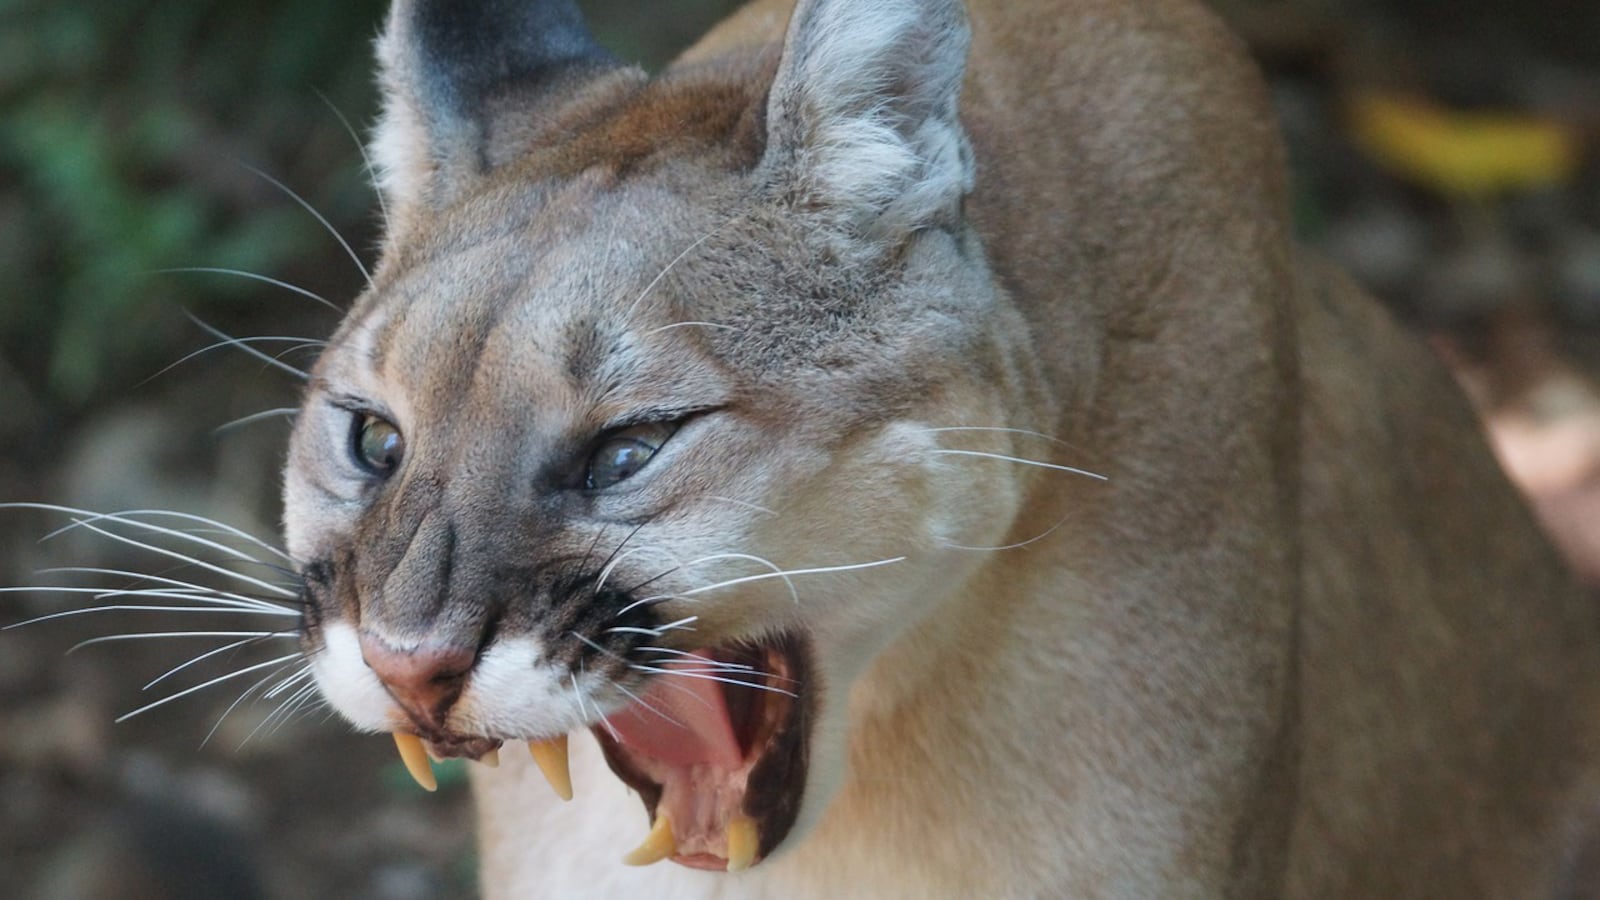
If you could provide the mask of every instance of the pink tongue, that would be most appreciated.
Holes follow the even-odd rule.
[[[654,686],[635,703],[607,719],[621,744],[639,753],[671,765],[686,767],[707,762],[726,769],[736,768],[743,759],[719,682],[699,675],[667,675],[658,676]],[[704,669],[705,664],[693,660],[665,664],[665,668]]]

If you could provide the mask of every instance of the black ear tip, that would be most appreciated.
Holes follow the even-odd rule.
[[[507,86],[533,84],[549,73],[575,64],[601,64],[615,62],[612,56],[593,38],[574,0],[414,0],[400,14],[408,14],[414,57],[435,87],[455,102],[470,105],[485,96]]]

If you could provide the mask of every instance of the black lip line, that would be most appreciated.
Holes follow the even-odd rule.
[[[819,693],[814,678],[809,638],[797,632],[787,632],[777,638],[763,642],[758,646],[779,651],[788,663],[788,676],[797,687],[788,714],[770,740],[773,745],[751,769],[740,810],[756,822],[759,830],[758,859],[767,858],[789,834],[796,820],[805,794],[810,757],[810,728],[815,719]],[[632,766],[617,742],[601,724],[590,728],[600,743],[607,764],[618,778],[639,794],[650,822],[654,822],[663,787]]]

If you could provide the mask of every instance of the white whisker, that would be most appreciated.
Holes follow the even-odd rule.
[[[144,381],[149,382],[193,359],[217,349],[228,347],[241,347],[255,343],[293,343],[297,345],[271,358],[281,363],[283,354],[310,347],[325,347],[327,342],[295,336],[255,336],[243,338],[230,337],[213,343],[189,353],[159,370]],[[295,373],[303,374],[299,369],[293,369]]]
[[[318,698],[317,688],[314,682],[302,687],[284,701],[277,710],[262,723],[265,727],[266,721],[277,720],[265,731],[269,735],[274,734],[291,721],[298,714],[308,711],[308,704],[314,708],[313,702]],[[253,733],[244,740],[248,741],[256,733]]]
[[[623,322],[631,322],[634,313],[638,307],[671,270],[692,252],[735,220],[730,220],[712,229],[702,236],[691,243],[662,269],[645,287],[625,312],[622,318]]]
[[[1042,532],[1030,538],[1007,545],[992,547],[983,547],[964,545],[947,542],[941,545],[945,548],[964,551],[978,551],[983,552],[1012,550],[1028,546],[1047,537],[1060,528],[1072,517],[1070,512]]]
[[[992,426],[946,426],[920,429],[927,433],[974,432],[993,432],[1015,434],[1039,438],[1066,447],[1076,449],[1072,444],[1059,438],[1040,432],[1026,429]]]
[[[337,312],[343,312],[336,304],[317,294],[293,284],[271,277],[243,270],[217,267],[180,267],[156,270],[157,274],[178,273],[201,273],[224,274],[255,280],[285,289],[317,302]]]
[[[276,609],[292,609],[273,601],[239,594],[168,577],[119,569],[96,567],[52,567],[38,570],[36,574],[99,574],[136,579],[135,583],[148,581],[172,586],[176,593],[206,595],[217,598],[231,600],[256,607]],[[75,590],[99,590],[107,592],[103,596],[111,596],[145,588],[98,588],[90,586],[73,586]],[[49,590],[48,585],[37,588],[11,588],[6,590],[28,590],[32,589]]]
[[[682,321],[658,327],[645,332],[643,336],[649,336],[670,330],[685,327],[703,327],[720,329],[737,332],[743,331],[742,329],[726,324],[703,321]]]
[[[638,546],[613,555],[612,559],[605,565],[597,579],[594,591],[594,596],[598,596],[603,588],[605,583],[617,566],[631,555],[641,552],[657,552],[665,556],[673,563],[675,568],[681,568],[683,564],[671,554],[658,548],[649,546]]]
[[[653,706],[625,687],[620,684],[614,684],[616,689],[631,699],[633,703],[646,709],[671,724],[681,729],[686,729],[685,725]]]
[[[706,499],[742,506],[757,511],[764,513],[770,516],[778,516],[777,512],[771,509],[761,505],[746,501],[722,496],[706,494],[708,495],[701,495]]]
[[[832,573],[862,570],[888,565],[904,561],[906,557],[899,556],[865,563],[802,569],[794,569],[771,573],[764,573],[732,579],[684,591],[682,596],[688,597],[698,594],[752,582],[781,577],[787,582],[790,576]]]
[[[318,210],[288,186],[265,172],[250,165],[240,163],[248,170],[267,181],[282,191],[308,212],[320,223],[345,251],[365,279],[370,290],[376,290],[370,271],[340,233]]]
[[[655,652],[692,659],[698,664],[722,668],[755,671],[754,667],[747,664],[728,662],[713,659],[697,653],[656,646],[640,646],[638,650],[644,652]]]
[[[121,723],[133,717],[202,690],[264,668],[275,665],[279,665],[301,657],[301,653],[295,652],[275,659],[249,666],[231,673],[212,679],[136,709],[115,719],[115,723]]]
[[[634,601],[621,608],[614,618],[620,618],[639,607],[674,599],[688,599],[679,594],[668,593],[648,596]]]
[[[69,654],[88,646],[104,643],[137,640],[174,638],[219,637],[234,637],[261,640],[299,638],[295,632],[221,631],[180,631],[178,632],[140,632],[99,636],[79,642],[67,650]]]
[[[103,612],[165,612],[198,613],[210,615],[272,615],[286,617],[299,617],[298,610],[251,608],[240,605],[222,604],[214,606],[170,606],[131,604],[114,604],[80,608],[41,615],[2,627],[0,631],[9,630],[56,619]],[[136,596],[152,596],[174,599],[203,600],[208,601],[212,599],[193,595],[140,594]],[[93,588],[54,588],[45,590],[66,593],[91,593],[101,590]],[[30,591],[38,588],[0,588],[0,592]]]
[[[213,429],[213,434],[221,434],[257,422],[273,418],[294,418],[300,410],[296,407],[286,407],[266,410],[234,419]]]
[[[191,513],[161,509],[143,509],[125,510],[113,513],[99,513],[90,510],[49,504],[29,503],[0,503],[0,508],[30,508],[88,517],[92,521],[107,517],[132,524],[140,524],[135,516],[174,518],[206,525],[267,551],[292,565],[295,561],[287,553],[267,542],[239,528],[217,520]],[[260,561],[244,557],[253,563]]]
[[[212,326],[190,313],[185,314],[196,325],[211,335],[267,364],[290,374],[303,382],[309,379],[309,374],[251,346],[242,339],[235,338]]]
[[[79,521],[81,526],[116,541],[124,543],[161,555],[188,563],[223,576],[243,582],[284,597],[295,597],[298,593],[284,587],[171,550],[106,530],[84,521]],[[190,540],[206,543],[203,539],[188,536]],[[245,557],[246,561],[257,562]]]
[[[285,678],[262,695],[263,699],[273,699],[308,678],[312,677],[311,668],[308,664]]]
[[[146,691],[184,670],[203,661],[233,650],[250,645],[259,641],[258,636],[239,640],[213,648],[193,657],[186,661],[177,665],[158,676],[141,687],[141,691]]]
[[[763,577],[775,577],[782,578],[795,603],[799,602],[798,592],[793,582],[788,576],[795,573],[785,572],[780,566],[768,559],[751,554],[739,553],[720,553],[700,557],[691,561],[687,565],[692,567],[708,562],[718,561],[726,559],[739,559],[754,562],[772,570]],[[692,595],[696,591],[688,591]]]
[[[328,97],[317,91],[318,95],[338,120],[355,143],[363,163],[369,186],[377,198],[381,219],[386,233],[391,231],[389,213],[383,193],[377,186],[376,171],[365,144],[344,114]]]
[[[1051,469],[1084,476],[1101,481],[1109,480],[1107,476],[1084,469],[1002,454],[980,451],[939,448],[928,452],[936,454],[978,457],[1006,461],[1024,465]]]
[[[707,680],[729,685],[749,688],[767,691],[791,697],[796,697],[796,693],[769,685],[743,681],[733,678],[668,668],[648,666],[635,663],[629,663],[630,667],[638,671],[665,676],[674,676]]]
[[[42,542],[86,524],[103,521],[110,521],[165,534],[213,548],[241,561],[260,563],[257,559],[235,548],[217,544],[195,537],[190,531],[166,528],[142,521],[134,516],[177,518],[202,524],[238,538],[267,551],[292,564],[292,558],[272,545],[242,530],[210,518],[176,511],[155,509],[138,509],[107,513],[51,504],[17,502],[0,504],[0,509],[15,508],[33,509],[85,517],[53,531],[41,538]]]
[[[288,667],[289,663],[284,663],[271,671],[265,676],[250,685],[224,709],[200,743],[202,747],[208,743],[231,713],[284,669]]]

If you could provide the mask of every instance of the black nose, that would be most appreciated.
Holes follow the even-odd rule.
[[[442,732],[450,709],[458,700],[478,656],[476,646],[424,643],[413,649],[394,648],[370,633],[361,631],[359,641],[363,659],[423,732]]]

